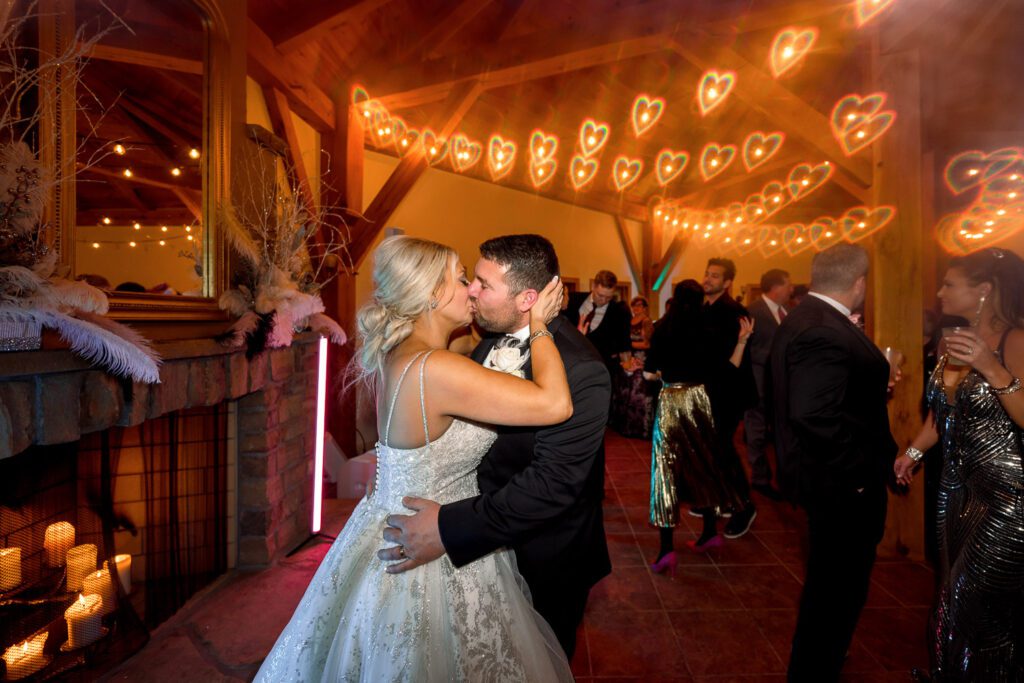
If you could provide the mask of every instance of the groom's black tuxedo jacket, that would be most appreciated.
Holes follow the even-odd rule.
[[[888,363],[874,343],[839,311],[817,297],[806,297],[783,321],[774,337],[770,354],[770,406],[773,410],[780,481],[785,492],[806,505],[829,500],[842,500],[843,495],[862,488],[884,487],[898,448],[891,434],[887,410]]]
[[[607,421],[611,386],[607,367],[593,346],[561,316],[548,325],[564,363],[575,410],[570,420],[548,427],[498,427],[498,437],[478,467],[479,496],[442,506],[439,515],[440,534],[450,560],[459,567],[504,546],[515,550],[519,571],[534,590],[540,585],[592,585],[609,573],[611,568],[603,526],[602,507],[604,488],[604,428]],[[482,364],[496,339],[484,339],[473,352],[473,359]],[[529,361],[524,369],[529,378],[532,368]]]

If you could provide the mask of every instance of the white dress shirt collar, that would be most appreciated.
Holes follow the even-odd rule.
[[[832,298],[817,292],[812,291],[808,294],[825,302],[843,314],[847,319],[851,314],[851,310],[841,303]]]
[[[525,326],[515,331],[507,334],[514,337],[521,342],[524,342],[528,340],[530,333],[530,326],[528,322]]]
[[[770,312],[773,316],[777,322],[781,323],[780,313],[781,305],[777,303],[773,300],[766,296],[761,296]]]

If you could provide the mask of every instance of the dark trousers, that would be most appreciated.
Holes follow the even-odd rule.
[[[763,402],[759,401],[758,406],[748,409],[744,415],[744,430],[748,461],[751,467],[751,483],[756,486],[761,485],[770,485],[772,480],[771,468],[765,450],[768,440],[768,429]]]
[[[826,683],[838,680],[860,613],[866,601],[877,547],[883,533],[886,513],[887,495],[884,485],[878,484],[859,493],[854,491],[817,496],[806,504],[809,524],[809,550],[806,574],[788,670],[788,680],[792,683]]]
[[[750,484],[742,464],[741,457],[736,449],[734,440],[741,417],[739,412],[728,410],[717,411],[712,403],[713,418],[715,423],[716,438],[719,444],[720,460],[719,465],[721,476],[728,486],[739,495],[740,499],[745,505],[751,501]]]
[[[582,620],[590,588],[586,586],[565,585],[560,583],[541,583],[535,581],[529,582],[534,608],[548,622],[571,663],[576,647],[576,632]]]

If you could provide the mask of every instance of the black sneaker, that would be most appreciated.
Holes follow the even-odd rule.
[[[758,493],[768,499],[774,501],[783,501],[783,495],[770,484],[754,484],[750,487]]]
[[[753,522],[757,515],[756,508],[751,504],[742,510],[735,512],[730,520],[726,525],[722,534],[728,539],[736,539],[741,537],[749,531]]]

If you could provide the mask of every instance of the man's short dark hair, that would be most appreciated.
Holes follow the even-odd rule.
[[[724,270],[724,280],[734,281],[736,273],[736,267],[734,263],[731,259],[715,257],[708,260],[707,267],[714,266],[721,266]]]
[[[617,276],[612,272],[608,270],[599,270],[594,277],[594,285],[608,288],[612,288],[616,287],[618,280]]]
[[[811,287],[815,292],[831,293],[848,291],[860,277],[866,276],[869,268],[869,257],[867,251],[859,245],[839,243],[815,255],[812,260],[811,269]]]
[[[511,295],[515,295],[527,289],[542,290],[559,272],[558,259],[552,244],[544,237],[534,234],[519,234],[496,237],[486,241],[480,247],[481,256],[506,268],[505,279]]]
[[[787,271],[780,269],[770,269],[761,276],[760,286],[762,293],[768,293],[773,287],[784,285],[787,279],[791,276]]]

